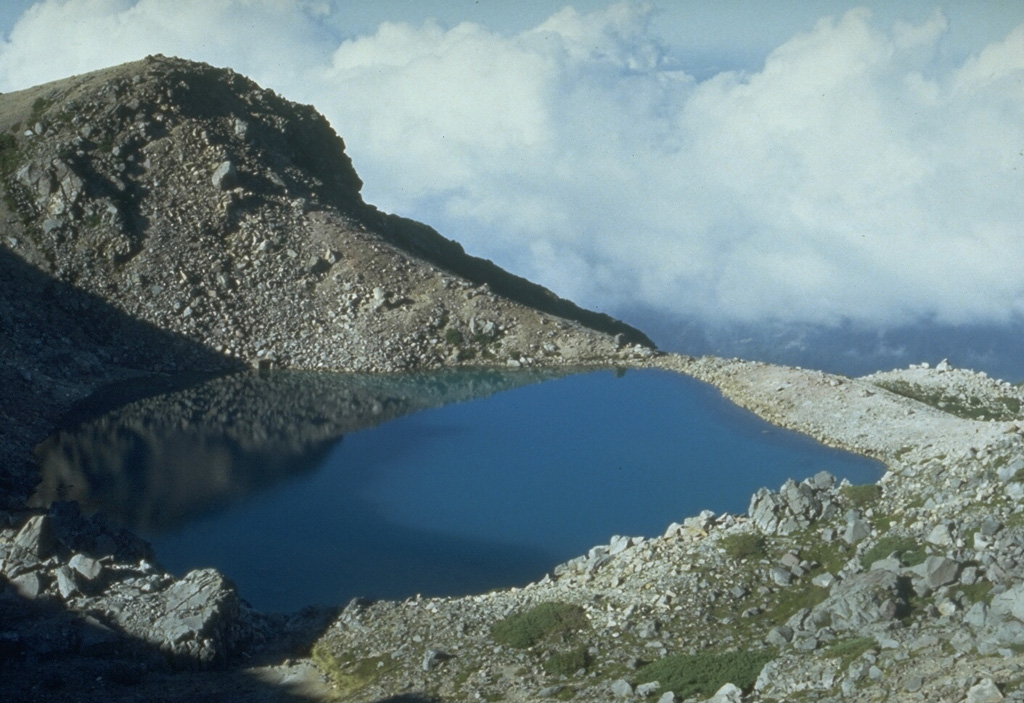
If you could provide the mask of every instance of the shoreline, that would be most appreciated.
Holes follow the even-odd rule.
[[[857,542],[871,543],[884,535],[876,523],[875,510],[898,515],[916,500],[905,484],[914,484],[935,467],[936,456],[951,464],[991,463],[991,457],[1020,451],[1022,443],[1018,423],[1011,421],[975,421],[961,419],[863,380],[761,363],[713,358],[695,358],[669,354],[626,366],[632,368],[655,368],[683,374],[717,387],[726,399],[778,426],[805,434],[822,443],[881,460],[888,469],[879,482],[879,503],[849,522],[849,510],[857,510],[844,495],[846,488],[824,478],[787,483],[779,493],[764,491],[756,494],[749,515],[714,515],[707,511],[669,526],[664,536],[649,538],[620,537],[556,568],[537,583],[484,595],[349,604],[320,638],[315,630],[306,632],[306,640],[319,639],[315,647],[310,640],[281,661],[259,668],[230,666],[221,675],[212,670],[203,675],[216,680],[248,670],[246,676],[281,677],[301,671],[301,679],[319,696],[327,696],[330,690],[302,649],[312,646],[319,668],[332,673],[334,686],[347,679],[338,644],[354,637],[370,638],[366,650],[383,650],[397,618],[406,624],[442,613],[475,634],[482,651],[487,649],[486,621],[497,622],[501,615],[551,600],[581,602],[589,620],[613,631],[621,622],[592,609],[591,598],[608,599],[604,613],[648,612],[650,622],[660,623],[643,630],[652,637],[638,636],[634,627],[619,635],[645,650],[670,657],[676,648],[661,640],[672,627],[672,613],[680,607],[673,602],[682,598],[683,587],[655,588],[661,595],[653,599],[639,597],[652,591],[652,580],[635,583],[638,574],[658,575],[666,582],[686,580],[698,566],[726,570],[715,581],[724,585],[757,579],[749,564],[731,565],[722,559],[720,543],[735,534],[758,533],[769,543],[792,543],[791,535],[774,532],[785,519],[795,519],[796,533],[804,534],[816,526],[842,546],[842,533],[858,521],[865,534],[844,549],[853,548],[842,568],[824,578],[821,561],[801,558],[807,547],[787,550],[795,571],[812,575],[835,590],[842,582],[856,579],[859,570],[851,566],[859,556]],[[432,690],[430,679],[456,701],[460,692],[445,689],[444,676],[426,676],[423,672],[445,672],[456,668],[455,664],[428,668],[415,665],[407,668],[397,664],[405,655],[394,657],[408,641],[404,635],[389,654],[384,678],[372,678],[352,700],[371,700],[392,690],[389,678],[403,671],[401,688]],[[282,637],[283,630],[269,618],[236,602],[228,620],[241,618],[249,632],[238,642],[245,649],[244,639],[259,631],[264,638]],[[810,491],[810,501],[836,506],[831,515],[797,514],[787,507],[786,496],[796,490]],[[501,685],[520,692],[506,700],[529,700],[541,690],[544,674],[539,671],[518,681],[501,679]],[[781,587],[770,578],[787,579],[803,590],[812,586],[799,584],[803,575],[783,577],[763,557],[761,567],[769,575],[767,599],[781,597],[789,586]],[[445,640],[465,637],[452,632],[420,637],[423,652],[459,649]],[[762,645],[774,638],[785,650],[794,640],[772,635],[779,627],[793,629],[784,623],[766,629],[759,640]],[[587,682],[575,700],[590,700],[600,689]],[[968,546],[956,530],[950,530],[949,543],[961,552]],[[700,612],[711,613],[721,608],[713,602],[689,602]],[[157,590],[167,587],[166,576],[149,575]],[[129,627],[141,633],[153,627],[144,619]],[[608,668],[623,675],[611,681],[629,683],[628,669]],[[682,569],[672,565],[670,554],[685,555]],[[949,512],[934,505],[930,507],[932,517]],[[615,362],[593,368],[621,368],[624,364]],[[211,620],[224,620],[225,613],[217,610]],[[223,660],[213,648],[210,662]],[[618,561],[622,563],[614,576],[607,576]],[[961,500],[957,508],[970,507],[972,502]],[[107,570],[131,567],[110,563]],[[769,694],[772,687],[765,683],[762,693]],[[749,700],[774,700],[769,695]],[[453,655],[468,661],[470,654]],[[809,603],[823,594],[815,592]],[[652,641],[661,644],[647,650]],[[883,621],[889,629],[892,619]],[[710,640],[703,647],[715,647]],[[820,528],[826,522],[834,526]]]

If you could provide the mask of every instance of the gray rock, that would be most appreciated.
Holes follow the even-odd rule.
[[[783,646],[791,641],[793,637],[793,629],[785,625],[781,625],[772,628],[767,635],[766,640],[769,644],[779,647]]]
[[[564,690],[564,686],[560,685],[554,685],[542,689],[536,694],[540,698],[550,698],[556,696]]]
[[[611,683],[611,691],[614,696],[621,698],[626,698],[634,696],[634,690],[631,684],[627,681],[623,679],[617,679]]]
[[[638,685],[635,690],[635,694],[641,697],[646,698],[654,695],[661,687],[659,682],[655,681]]]
[[[31,517],[18,533],[14,542],[15,552],[31,556],[38,560],[44,560],[53,554],[57,546],[57,542],[50,517],[45,515]]]
[[[77,573],[73,569],[66,565],[62,565],[56,571],[56,575],[58,590],[62,599],[67,600],[76,595],[81,594]]]
[[[669,691],[662,694],[657,703],[675,703],[679,700],[675,693],[671,691]]]
[[[1003,527],[1003,523],[997,518],[993,516],[989,516],[983,520],[980,528],[981,534],[991,537],[997,534]]]
[[[877,560],[870,565],[869,570],[884,570],[896,573],[900,572],[903,567],[902,562],[897,558],[893,556],[890,556],[885,558]]]
[[[954,545],[954,540],[949,524],[939,524],[932,529],[926,539],[930,543],[938,546],[949,547]]]
[[[990,679],[985,678],[967,690],[966,703],[997,703],[1006,700],[995,683]]]
[[[218,165],[212,174],[211,181],[214,186],[222,190],[228,190],[237,186],[237,173],[235,165],[230,160],[225,160]]]
[[[819,491],[825,491],[833,489],[836,483],[836,477],[827,471],[821,471],[816,474],[810,479],[810,483]]]
[[[791,584],[793,579],[792,573],[788,570],[784,568],[776,566],[771,568],[769,574],[774,583],[780,586],[787,586]]]
[[[104,567],[100,561],[83,554],[76,554],[70,560],[68,565],[84,579],[88,582],[96,581],[102,575]]]
[[[31,599],[35,599],[42,595],[48,585],[43,575],[38,572],[34,572],[25,573],[10,579],[10,585],[16,593],[24,598]]]
[[[991,601],[989,614],[993,617],[999,620],[1004,620],[1010,616],[1020,621],[1024,621],[1024,585],[1017,585],[1006,590],[994,596]]]
[[[726,683],[710,698],[708,699],[707,703],[741,703],[742,697],[742,691],[735,685],[731,683]]]
[[[422,669],[425,671],[431,671],[435,669],[444,662],[451,658],[451,655],[441,650],[432,648],[428,648],[425,653],[422,662]]]
[[[870,536],[871,532],[870,524],[862,518],[856,518],[849,521],[843,535],[842,539],[848,544],[853,545]]]
[[[914,571],[920,575],[927,586],[932,589],[938,588],[956,581],[960,566],[958,562],[942,556],[929,556],[924,563],[914,568]]]
[[[1012,501],[1021,501],[1024,497],[1024,483],[1015,481],[1010,483],[1005,486],[1004,491],[1005,495]]]
[[[899,594],[897,574],[884,570],[877,570],[851,575],[835,586],[827,599],[813,609],[812,613],[814,617],[827,617],[834,629],[842,631],[856,630],[871,624],[889,622],[896,618],[904,604]]]
[[[964,622],[976,628],[984,627],[988,619],[989,605],[983,602],[979,602],[972,605],[968,611],[964,614]]]
[[[221,662],[245,640],[246,632],[239,619],[241,605],[234,586],[213,568],[193,571],[161,592],[149,594],[141,593],[130,599],[110,604],[107,614],[126,633],[153,644],[170,656],[173,663],[194,668],[206,668]]]

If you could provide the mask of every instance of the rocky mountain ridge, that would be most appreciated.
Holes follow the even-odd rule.
[[[362,202],[359,179],[330,124],[311,107],[291,103],[233,72],[175,59],[153,58],[0,97],[0,178],[4,190],[5,246],[52,277],[104,298],[132,317],[181,334],[222,355],[245,361],[295,368],[392,371],[480,359],[524,364],[603,357],[627,345],[653,346],[641,332],[608,317],[583,310],[487,262],[467,256],[460,247],[423,225],[382,213]]]

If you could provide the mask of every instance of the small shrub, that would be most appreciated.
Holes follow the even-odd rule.
[[[772,648],[756,650],[744,650],[720,653],[703,652],[695,654],[681,654],[671,655],[643,667],[638,673],[636,684],[657,681],[661,684],[660,690],[672,691],[681,699],[696,697],[709,698],[726,683],[732,683],[745,691],[751,689],[764,665],[776,657],[776,651]]]
[[[41,96],[35,99],[32,105],[31,119],[33,122],[37,121],[53,102]]]
[[[977,581],[973,584],[960,586],[959,589],[963,594],[963,598],[973,603],[983,602],[990,603],[992,599],[991,591],[993,587],[993,583],[989,581]]]
[[[758,558],[765,556],[767,552],[765,539],[762,535],[749,532],[729,534],[721,540],[720,545],[725,551],[727,555],[735,559]]]
[[[887,557],[891,554],[896,553],[899,559],[908,566],[914,566],[924,562],[926,553],[920,544],[913,538],[905,536],[891,535],[885,535],[873,546],[864,553],[861,558],[861,563],[864,568],[869,568],[874,562]]]
[[[446,330],[444,337],[447,343],[454,345],[458,345],[462,344],[464,338],[462,333],[459,330],[452,328]]]
[[[848,485],[843,487],[841,491],[842,495],[848,500],[853,507],[860,508],[866,507],[876,502],[881,496],[882,488],[877,484],[862,484],[860,485]]]
[[[779,625],[784,624],[789,618],[800,610],[806,608],[813,608],[824,601],[829,595],[830,590],[808,583],[797,583],[779,591],[775,601],[766,614],[769,619]]]
[[[842,659],[841,668],[845,669],[853,662],[867,652],[877,647],[877,643],[875,639],[871,637],[855,637],[855,638],[840,640],[835,642],[825,649],[823,653],[825,657]]]
[[[543,668],[550,674],[561,676],[570,676],[581,670],[586,670],[590,665],[590,657],[586,646],[580,646],[569,651],[553,653],[543,662]]]
[[[585,614],[581,606],[558,602],[546,602],[538,605],[522,613],[510,616],[495,623],[492,628],[492,636],[498,643],[516,648],[527,648],[547,638],[558,636],[565,636],[590,626]]]

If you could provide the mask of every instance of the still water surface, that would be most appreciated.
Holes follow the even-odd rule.
[[[277,426],[265,419],[257,432],[247,423],[245,437],[258,433],[264,441],[220,437],[195,394],[184,404],[198,421],[201,440],[179,436],[183,423],[177,419],[164,431],[138,419],[145,411],[135,409],[132,422],[104,419],[122,446],[119,473],[144,472],[148,479],[96,479],[97,461],[69,476],[66,464],[49,484],[74,483],[83,494],[71,496],[116,515],[120,503],[132,503],[122,520],[152,541],[162,564],[179,574],[196,567],[217,566],[237,583],[243,596],[262,610],[293,610],[313,603],[341,604],[354,596],[380,598],[469,593],[529,582],[615,534],[656,536],[670,523],[703,510],[745,512],[752,492],[827,470],[856,484],[878,480],[882,465],[774,427],[722,399],[717,390],[683,376],[661,371],[630,371],[622,377],[606,370],[543,381],[542,377],[491,375],[482,386],[471,374],[447,372],[440,396],[431,375],[412,377],[416,392],[403,390],[402,382],[383,390],[296,392],[298,425]],[[338,397],[361,411],[360,420],[335,426]],[[235,388],[227,398],[245,407],[260,402]],[[62,457],[87,451],[69,437],[63,438]],[[124,483],[114,498],[102,498],[100,487]],[[321,423],[311,439],[297,440],[313,422]],[[432,384],[429,402],[423,400],[423,384]],[[511,388],[473,401],[466,397]],[[282,450],[282,437],[294,440],[288,451]],[[272,386],[259,393],[284,394]],[[156,464],[177,461],[173,470]]]

